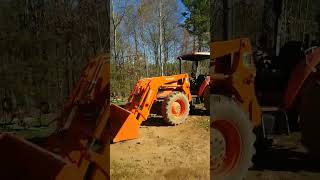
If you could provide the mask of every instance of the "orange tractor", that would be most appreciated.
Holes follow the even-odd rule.
[[[278,129],[283,129],[288,135],[290,132],[290,128],[298,123],[301,129],[302,135],[302,141],[311,154],[319,158],[320,146],[314,139],[320,138],[320,134],[317,129],[318,119],[316,115],[319,102],[319,78],[320,48],[313,48],[301,57],[297,59],[286,59],[281,55],[277,61],[282,60],[281,63],[285,64],[279,71],[285,71],[288,76],[278,76],[278,78],[270,79],[271,75],[276,75],[275,69],[270,70],[271,74],[265,76],[266,70],[256,69],[252,56],[252,50],[249,39],[238,39],[223,42],[215,42],[211,44],[211,58],[210,71],[211,79],[210,83],[211,91],[210,103],[211,123],[211,176],[216,179],[231,180],[243,179],[246,175],[248,168],[252,165],[251,160],[255,152],[255,146],[270,136],[273,132],[269,125],[271,120],[266,118],[269,112],[276,112],[284,117],[275,120],[279,122],[284,122],[284,127],[278,122]],[[280,77],[287,77],[287,80],[282,82],[284,87],[282,92],[270,91],[270,89],[263,89],[269,81],[261,81],[267,79],[269,76],[270,83],[275,85]],[[277,104],[270,100],[275,99],[275,94],[279,94]]]
[[[113,142],[117,142],[132,139],[138,138],[138,134],[139,128],[142,122],[147,120],[151,112],[159,113],[160,112],[166,122],[171,125],[177,125],[183,123],[189,115],[190,105],[192,98],[190,91],[190,83],[188,74],[179,74],[181,75],[166,76],[147,78],[139,80],[132,91],[126,104],[122,107],[111,104],[111,120],[109,124],[111,130],[110,134]]]
[[[210,60],[210,53],[204,52],[199,52],[195,53],[180,56],[176,59],[180,60],[180,75],[155,77],[142,79],[138,81],[130,95],[126,104],[123,108],[112,104],[111,107],[112,112],[111,117],[110,126],[112,141],[115,142],[138,138],[138,134],[139,128],[142,122],[147,120],[151,113],[161,115],[166,123],[170,125],[177,125],[183,123],[189,115],[190,108],[192,108],[198,101],[205,102],[206,108],[208,108],[210,91],[209,90],[209,85],[210,79],[208,75],[199,73],[197,75],[199,61]],[[189,77],[188,73],[182,74],[182,65],[181,61],[189,61],[195,64]],[[191,77],[194,72],[195,76]]]

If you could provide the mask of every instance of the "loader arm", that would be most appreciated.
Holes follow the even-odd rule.
[[[210,56],[211,60],[210,65],[210,81],[211,93],[224,93],[224,95],[233,95],[241,104],[243,109],[247,112],[249,112],[250,118],[255,126],[259,126],[261,122],[261,109],[259,105],[256,97],[255,92],[254,80],[256,75],[256,71],[252,56],[252,48],[250,43],[250,39],[245,38],[227,41],[215,42],[211,43],[211,52]],[[229,59],[222,57],[226,57],[230,55]]]
[[[49,137],[45,148],[50,151],[54,151],[67,160],[76,164],[82,177],[88,176],[88,169],[91,171],[90,177],[97,173],[106,176],[109,168],[107,163],[102,167],[98,167],[88,155],[92,150],[93,146],[100,144],[99,150],[95,153],[100,154],[101,159],[105,161],[109,161],[108,148],[108,142],[103,140],[102,138],[107,129],[106,129],[110,111],[110,106],[109,96],[110,92],[109,75],[109,66],[108,57],[104,56],[101,56],[94,59],[91,59],[82,71],[81,77],[77,82],[70,94],[68,101],[65,103],[64,108],[58,119],[59,125],[57,128],[57,132]],[[92,165],[95,168],[88,168]]]
[[[57,131],[48,137],[46,141],[41,147],[14,136],[5,134],[0,136],[0,144],[7,144],[1,147],[1,154],[11,158],[4,158],[0,157],[3,160],[0,167],[5,173],[0,174],[0,179],[33,179],[35,180],[48,179],[62,180],[67,179],[87,179],[96,180],[109,179],[109,143],[107,135],[107,125],[110,113],[110,105],[109,96],[110,92],[109,75],[109,56],[100,56],[90,60],[83,70],[81,76],[71,92],[68,100],[64,105],[62,112],[55,120],[57,122]],[[25,167],[21,160],[30,164]],[[34,166],[29,162],[39,163]],[[39,172],[39,167],[43,168]]]
[[[166,91],[179,91],[184,93],[187,97],[190,103],[192,97],[190,91],[190,87],[189,78],[188,74],[178,74],[180,75],[168,76],[163,76],[159,77],[147,78],[139,80],[130,94],[127,104],[122,108],[115,105],[111,105],[112,112],[110,120],[110,125],[111,135],[113,142],[117,142],[125,140],[134,139],[138,137],[138,131],[140,126],[143,121],[147,120],[148,116],[150,115],[150,111],[154,102],[158,99],[157,97],[158,93],[164,89]]]
[[[157,99],[157,95],[159,91],[163,88],[167,90],[171,88],[171,91],[178,91],[178,90],[183,92],[188,96],[188,100],[191,101],[192,97],[189,89],[190,85],[188,79],[188,74],[179,74],[181,75],[167,76],[159,77],[143,79],[139,81],[134,89],[130,94],[126,108],[128,110],[134,114],[136,114],[136,118],[140,124],[147,119],[150,113],[150,110],[153,104]]]
[[[210,58],[213,59],[219,58],[224,56],[230,54],[237,52],[239,52],[242,46],[243,46],[244,48],[245,44],[241,45],[241,43],[246,42],[240,39],[236,39],[236,40],[223,41],[219,41],[211,43],[211,49]]]

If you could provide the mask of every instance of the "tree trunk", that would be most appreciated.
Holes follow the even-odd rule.
[[[160,38],[159,47],[160,52],[159,53],[160,69],[160,76],[163,76],[163,48],[162,50],[163,46],[163,24],[162,17],[163,19],[162,10],[162,0],[159,0],[159,34]]]
[[[233,2],[233,0],[225,0],[223,1],[224,17],[223,25],[224,33],[224,40],[228,40],[232,39],[232,18],[233,20],[232,15],[232,9],[231,9]]]

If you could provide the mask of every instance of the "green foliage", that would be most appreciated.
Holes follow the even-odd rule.
[[[202,128],[208,130],[209,130],[210,124],[210,120],[208,119],[201,119],[196,121],[196,125],[200,128]]]
[[[36,105],[41,101],[47,101],[51,107],[56,107],[61,110],[62,104],[80,75],[81,70],[88,58],[108,51],[109,47],[109,17],[104,0],[90,1],[78,1],[72,4],[68,1],[56,2],[52,0],[48,1],[30,0],[18,0],[0,3],[0,62],[2,65],[0,68],[0,101],[4,95],[13,94],[17,103],[22,104],[26,107]]]
[[[177,13],[177,2],[170,0],[155,1],[143,0],[135,2],[119,0],[115,0],[113,5],[114,9],[112,20],[113,24],[112,44],[111,75],[111,91],[113,95],[125,100],[139,79],[151,77],[156,77],[160,75],[160,65],[163,64],[163,74],[168,75],[179,74],[178,62],[175,59],[180,53],[182,38],[183,36],[181,32],[182,28],[178,26],[179,13]],[[160,29],[162,29],[163,34],[160,38]],[[160,18],[160,7],[162,7],[162,12]],[[162,54],[160,59],[160,44]],[[161,46],[160,39],[162,39],[162,44]]]
[[[111,91],[114,96],[112,97],[112,101],[117,104],[118,103],[123,103],[127,98],[137,82],[139,80],[143,78],[155,77],[159,76],[158,71],[159,67],[154,64],[148,64],[148,71],[149,73],[147,77],[145,65],[136,63],[137,64],[129,63],[126,59],[125,62],[121,67],[116,65],[116,63],[111,63]],[[179,61],[174,61],[165,65],[165,75],[168,76],[179,74]],[[209,60],[199,62],[198,71],[202,74],[207,74],[209,70]],[[182,73],[186,73],[190,74],[192,70],[192,63],[189,61],[182,61]],[[115,99],[119,98],[119,100]]]
[[[146,70],[143,65],[139,64],[133,64],[128,62],[127,62],[120,67],[117,67],[115,63],[111,63],[111,90],[112,94],[119,97],[120,99],[125,100],[133,89],[135,84],[137,83],[137,81],[144,78],[155,77],[159,76],[158,71],[159,67],[154,64],[148,64],[148,75],[147,77]],[[172,75],[179,74],[179,64],[180,63],[177,62],[173,63],[168,63],[166,64],[165,73],[166,76]]]
[[[210,1],[208,0],[182,0],[183,4],[187,7],[188,11],[187,12],[183,12],[182,14],[186,19],[183,25],[191,34],[197,36],[199,40],[200,46],[204,45],[209,42],[209,36],[208,34],[210,30],[210,13],[209,15],[210,9]]]

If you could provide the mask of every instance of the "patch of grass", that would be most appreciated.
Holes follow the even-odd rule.
[[[197,170],[192,169],[188,168],[177,167],[167,171],[164,175],[165,179],[168,180],[185,180],[202,179],[208,179],[209,174],[207,172],[205,169]]]
[[[48,122],[52,120],[54,116],[52,115],[43,115],[41,118],[41,124],[39,117],[28,117],[23,120],[23,124],[19,123],[16,119],[13,124],[8,125],[0,127],[0,132],[4,132],[13,134],[19,137],[27,139],[42,138],[46,137],[53,133],[55,129],[55,127],[51,125],[52,126],[46,126]]]
[[[198,120],[195,122],[197,127],[204,129],[209,130],[210,123],[210,119],[200,119],[202,120]]]
[[[4,132],[11,133],[19,137],[27,139],[40,138],[46,137],[50,135],[54,130],[55,129],[47,128],[33,128],[33,127],[31,128],[24,129],[20,128],[4,129],[0,129],[1,132]]]
[[[142,168],[132,163],[111,161],[110,175],[111,173],[111,179],[122,180],[138,179],[141,178],[141,173],[142,175],[143,170]]]
[[[179,147],[184,151],[188,153],[192,153],[193,149],[191,145],[190,146],[188,142],[184,142],[180,144]]]
[[[124,99],[119,100],[111,99],[111,103],[119,106],[124,105],[126,104],[126,100]]]

